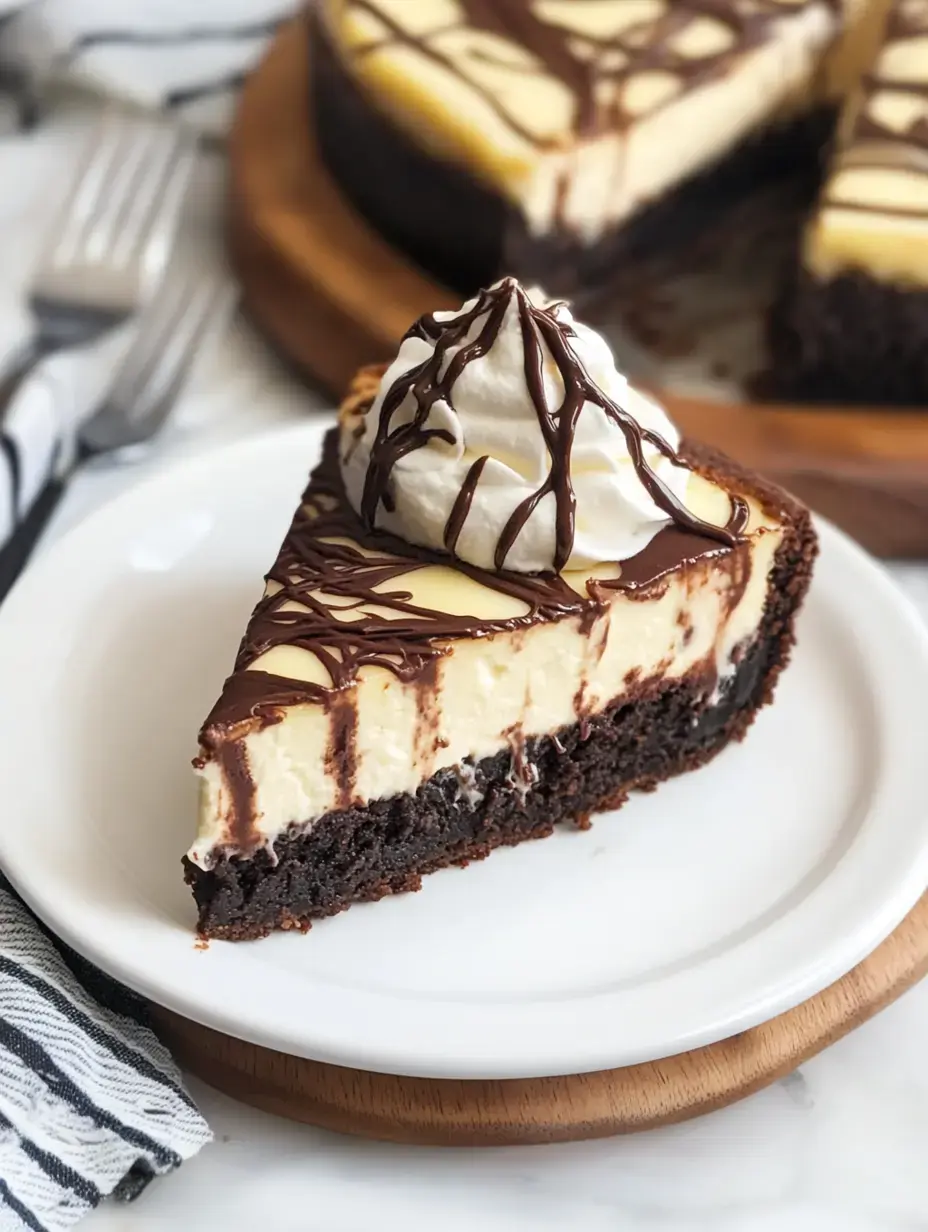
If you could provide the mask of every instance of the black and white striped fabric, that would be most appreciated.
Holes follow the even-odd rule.
[[[211,1139],[210,1131],[187,1094],[172,1059],[146,1024],[144,1003],[109,980],[52,937],[33,917],[0,875],[0,1232],[53,1232],[68,1228],[106,1197],[135,1198],[153,1177],[172,1171]]]
[[[227,129],[239,87],[280,22],[292,13],[298,0],[121,0],[0,0],[0,183],[9,184],[16,169],[11,165],[24,140],[41,140],[42,101],[52,84],[63,80],[93,92],[172,112],[211,137],[221,137]],[[36,379],[21,390],[0,427],[0,595],[6,592],[4,581],[18,570],[21,551],[45,516],[42,501],[53,503],[56,492],[55,467],[68,457],[75,424],[49,395],[54,383]],[[24,338],[7,336],[0,326],[0,382],[7,357]],[[0,245],[0,280],[7,270]],[[64,398],[69,410],[73,410],[73,398]]]
[[[171,1171],[210,1141],[210,1131],[184,1089],[175,1064],[146,1024],[144,1004],[85,963],[48,933],[0,876],[0,1232],[66,1229],[107,1196],[132,1198],[154,1177]],[[295,5],[281,0],[0,0],[0,182],[11,185],[23,142],[42,141],[41,98],[49,81],[63,76],[96,91],[171,110],[215,136],[225,132],[238,87],[278,23]],[[112,366],[105,345],[99,356],[88,352],[71,372],[66,356],[56,357],[22,391],[6,417],[0,445],[0,573],[55,488],[55,471],[68,456],[74,423],[60,413],[61,402],[80,403],[82,382],[88,410]],[[7,295],[7,317],[26,319],[16,308],[21,289],[0,286]],[[0,371],[6,353],[23,338],[0,336]],[[0,261],[0,279],[6,278],[16,246]]]
[[[293,12],[299,0],[132,0],[0,0],[0,63],[34,81],[65,78],[77,84],[154,107],[166,107],[207,130],[220,133],[227,127],[236,93],[279,23]]]

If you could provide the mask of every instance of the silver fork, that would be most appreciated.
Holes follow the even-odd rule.
[[[140,314],[137,337],[100,405],[84,423],[78,433],[78,453],[81,460],[100,455],[114,455],[116,459],[135,458],[165,423],[194,365],[210,340],[228,319],[237,297],[236,289],[224,269],[206,274],[188,267],[167,277],[155,300]]]
[[[0,555],[0,597],[1,601],[32,554],[71,477],[84,464],[108,460],[136,460],[168,418],[197,362],[202,358],[209,344],[215,341],[234,308],[238,293],[225,271],[205,274],[186,266],[178,272],[169,271],[159,291],[140,314],[136,334],[107,393],[79,430],[75,455],[63,474],[58,476]],[[12,549],[13,557],[4,563],[3,556]]]
[[[171,246],[180,206],[194,162],[196,145],[193,135],[164,120],[133,115],[113,106],[104,112],[88,140],[50,228],[27,297],[34,324],[32,337],[14,356],[0,379],[0,430],[15,393],[42,359],[59,349],[89,343],[134,313],[162,272]]]

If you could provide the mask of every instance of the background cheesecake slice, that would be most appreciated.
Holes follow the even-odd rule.
[[[392,367],[362,372],[345,402],[248,626],[232,673],[200,734],[200,829],[184,863],[204,935],[238,940],[308,923],[359,902],[418,887],[423,874],[553,830],[561,821],[584,827],[595,810],[620,805],[629,793],[701,764],[744,734],[789,656],[796,612],[808,585],[816,544],[808,513],[784,494],[697,445],[679,445],[661,409],[625,385],[601,339],[572,319],[564,304],[539,306],[510,279],[451,314],[436,314],[411,328]]]
[[[782,395],[836,402],[922,406],[928,404],[928,0],[894,0],[880,51],[844,115],[831,168],[818,207],[806,231],[798,276],[775,313],[771,381]]]
[[[680,243],[717,217],[721,203],[803,163],[815,181],[818,155],[838,101],[856,77],[875,16],[887,0],[595,0],[415,0],[322,0],[311,12],[313,110],[322,156],[349,199],[387,238],[445,283],[466,293],[510,270],[559,294],[601,282],[620,263]]]

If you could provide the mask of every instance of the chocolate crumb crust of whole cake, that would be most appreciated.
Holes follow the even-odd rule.
[[[817,544],[808,513],[782,493],[701,446],[686,444],[676,450],[599,388],[576,356],[580,340],[556,303],[539,309],[513,280],[504,280],[450,320],[425,317],[406,336],[429,357],[387,383],[379,369],[362,373],[342,409],[341,440],[332,432],[246,632],[233,672],[201,733],[201,765],[216,761],[226,782],[226,840],[216,843],[208,860],[185,860],[203,935],[237,940],[262,936],[274,928],[307,927],[313,919],[417,884],[426,871],[483,856],[495,847],[548,833],[560,820],[586,824],[591,811],[620,804],[629,793],[701,764],[745,731],[771,692],[792,646],[794,615],[808,585]],[[504,732],[501,751],[425,772],[415,789],[365,800],[359,789],[359,683],[366,669],[377,669],[414,690],[418,706],[413,749],[434,754],[441,739],[434,704],[441,665],[463,643],[511,637],[513,644],[540,626],[573,620],[594,660],[604,651],[610,605],[619,593],[636,606],[658,602],[673,577],[725,576],[723,608],[735,611],[752,579],[747,524],[749,499],[776,522],[782,534],[767,576],[761,625],[748,641],[734,648],[724,677],[712,650],[675,678],[631,667],[621,693],[597,706],[590,704],[582,677],[573,701],[573,720],[541,735],[518,722]],[[521,330],[525,386],[547,451],[548,471],[498,528],[489,569],[454,554],[480,484],[469,464],[436,546],[415,546],[378,525],[378,517],[400,517],[392,474],[402,459],[454,434],[430,418],[437,403],[451,404],[461,373],[495,346],[504,316],[511,330]],[[593,406],[623,435],[633,472],[667,522],[609,578],[591,574],[581,593],[560,573],[575,547],[576,496],[568,465],[579,415]],[[311,820],[298,816],[269,842],[262,832],[245,740],[282,722],[290,709],[309,706],[328,716],[325,772],[334,782],[333,806]],[[413,593],[418,570],[451,565],[460,576],[519,605],[521,614],[480,618],[416,604]],[[728,495],[728,525],[708,523],[687,508],[659,475],[656,459],[687,467]],[[545,498],[553,498],[552,564],[547,571],[517,571],[507,561],[526,550],[523,534]],[[279,647],[307,651],[325,668],[327,684],[256,670],[251,666]],[[369,456],[356,505],[349,499],[342,467],[361,443]],[[543,378],[543,343],[563,382],[556,412]],[[378,389],[380,413],[372,428],[372,399]]]
[[[834,120],[836,104],[828,97],[795,114],[775,114],[769,123],[750,127],[668,184],[669,193],[647,188],[627,212],[581,235],[570,214],[571,170],[568,164],[558,174],[548,221],[542,226],[527,219],[524,209],[489,175],[442,151],[391,113],[388,101],[365,86],[364,63],[395,50],[430,62],[495,117],[498,123],[540,156],[558,148],[579,147],[615,133],[626,139],[642,118],[638,92],[664,84],[663,97],[643,114],[648,119],[729,76],[808,3],[791,0],[756,0],[747,6],[731,0],[678,0],[645,8],[630,23],[619,6],[599,31],[579,21],[574,30],[567,9],[553,14],[532,0],[454,0],[457,16],[429,34],[418,32],[397,13],[369,0],[341,0],[340,5],[313,5],[308,8],[313,123],[322,159],[350,201],[384,236],[442,282],[468,295],[508,270],[564,294],[599,291],[618,267],[671,245],[680,246],[714,221],[720,200],[753,192],[761,182],[788,174],[802,161],[814,173]],[[510,71],[535,74],[570,99],[564,132],[542,137],[508,91],[494,88],[475,71],[477,61],[501,70],[507,54],[519,60]],[[379,33],[349,48],[339,44],[326,8],[368,17]],[[825,7],[839,15],[843,0],[825,0]],[[621,169],[608,173],[620,183]]]
[[[800,270],[772,310],[768,325],[772,363],[755,387],[761,396],[821,404],[908,408],[923,412],[928,402],[928,290],[902,287],[875,280],[862,270],[845,271],[824,282]]]

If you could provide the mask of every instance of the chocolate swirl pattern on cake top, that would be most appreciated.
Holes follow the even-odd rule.
[[[864,77],[846,146],[839,157],[825,205],[847,210],[915,219],[928,218],[928,0],[895,0],[887,22],[884,45],[872,71]],[[885,183],[869,181],[856,174],[852,186],[845,180],[844,173],[870,173],[895,176],[895,190],[888,195]]]
[[[382,531],[367,531],[346,500],[339,470],[336,437],[332,432],[279,555],[267,578],[267,592],[256,608],[220,702],[204,726],[204,733],[254,719],[273,722],[279,708],[309,701],[328,705],[336,694],[352,685],[362,667],[382,667],[405,682],[415,680],[458,637],[486,636],[586,612],[592,620],[616,590],[640,594],[685,563],[727,554],[731,548],[719,539],[669,526],[658,533],[643,552],[623,564],[620,576],[588,583],[586,593],[578,593],[561,575],[489,572],[459,561],[454,566],[469,578],[522,605],[522,614],[495,619],[453,614],[416,605],[402,579],[427,566],[450,564],[448,555],[412,546]],[[250,668],[267,652],[283,644],[306,650],[317,658],[327,673],[328,683],[288,678]]]
[[[479,638],[573,617],[590,630],[608,607],[616,591],[644,600],[661,595],[665,578],[682,568],[713,562],[729,575],[728,606],[736,605],[751,575],[746,539],[733,546],[670,524],[658,532],[642,552],[624,563],[618,576],[589,580],[581,593],[557,573],[532,575],[484,570],[456,561],[455,571],[510,600],[510,615],[492,618],[448,612],[414,602],[412,577],[418,570],[452,563],[449,554],[413,547],[381,531],[367,532],[346,499],[339,466],[337,434],[333,430],[275,563],[268,574],[266,594],[256,607],[223,692],[200,732],[201,764],[213,757],[220,763],[229,789],[229,849],[247,852],[262,844],[255,822],[254,788],[242,739],[248,732],[279,721],[289,706],[319,705],[327,712],[330,732],[327,760],[337,788],[336,807],[348,808],[353,800],[356,769],[357,712],[354,686],[362,669],[380,667],[420,691],[422,736],[432,730],[429,703],[440,664],[456,638]],[[260,668],[261,657],[281,646],[305,651],[321,664],[325,677],[293,678]]]
[[[267,592],[257,606],[220,703],[204,727],[204,744],[210,744],[210,732],[248,720],[273,721],[280,707],[308,701],[329,705],[335,695],[350,687],[363,667],[382,667],[403,681],[416,680],[456,637],[484,636],[578,614],[594,619],[616,589],[640,595],[685,562],[732,554],[748,522],[748,506],[740,497],[729,497],[732,515],[724,528],[695,517],[664,488],[642,455],[645,440],[686,466],[670,447],[597,389],[571,347],[571,329],[557,319],[557,303],[539,309],[512,279],[479,295],[476,306],[445,323],[426,315],[408,333],[435,341],[431,361],[407,374],[384,398],[360,509],[357,513],[346,496],[336,430],[327,435],[323,454],[275,564],[267,576]],[[397,459],[431,439],[425,420],[437,396],[453,397],[455,382],[469,361],[486,346],[514,298],[524,330],[526,379],[549,446],[550,470],[540,490],[555,494],[558,512],[557,559],[568,556],[576,508],[568,463],[578,416],[587,403],[606,408],[623,430],[636,471],[667,515],[668,525],[654,527],[645,547],[608,577],[569,582],[557,569],[528,574],[505,568],[506,548],[529,510],[519,507],[496,548],[499,567],[489,570],[453,557],[451,551],[414,545],[374,525],[378,504],[391,502],[391,473]],[[506,617],[479,617],[416,604],[408,579],[421,568],[449,565],[469,579],[509,600]],[[254,668],[263,655],[281,645],[309,651],[324,671],[323,680],[291,679]],[[372,414],[379,381],[368,374],[361,395],[344,407],[342,441],[358,441],[355,420]],[[563,374],[563,405],[550,409],[540,374],[542,338]],[[479,458],[455,501],[445,530],[452,546],[481,470]],[[448,358],[447,351],[483,313],[487,318],[475,341]],[[394,427],[391,418],[410,388],[416,390],[416,413]]]
[[[490,87],[485,70],[496,70],[502,81],[507,73],[533,73],[553,79],[568,93],[572,105],[567,132],[583,139],[611,129],[627,127],[645,111],[658,110],[691,88],[725,73],[734,61],[767,39],[782,20],[807,7],[841,10],[843,0],[655,0],[652,4],[632,4],[627,0],[598,0],[598,14],[590,16],[590,4],[573,6],[570,0],[455,0],[456,20],[443,19],[449,6],[436,7],[436,20],[420,26],[398,6],[378,0],[342,0],[339,6],[365,18],[380,32],[352,48],[358,60],[399,46],[431,61],[468,85],[522,140],[543,146],[553,139],[540,136],[531,116],[513,105],[510,92]],[[471,40],[462,55],[462,35]]]

